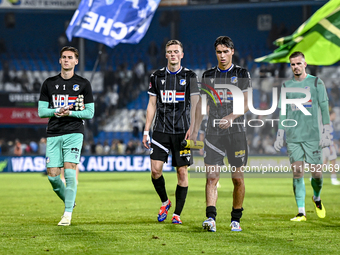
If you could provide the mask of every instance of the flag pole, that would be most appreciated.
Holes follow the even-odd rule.
[[[83,76],[84,76],[85,66],[85,53],[84,42],[84,38],[80,37],[79,40],[79,49],[80,57],[79,55],[80,60],[79,58],[79,63],[80,75]]]
[[[102,54],[102,50],[104,45],[102,44],[100,44],[97,57],[94,67],[92,71],[90,82],[91,83],[92,83],[94,76],[95,73],[100,60]]]

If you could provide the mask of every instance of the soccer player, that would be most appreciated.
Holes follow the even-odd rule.
[[[38,105],[38,113],[41,118],[49,118],[47,133],[46,162],[48,178],[52,186],[54,191],[65,204],[65,210],[61,220],[58,224],[60,226],[70,226],[77,191],[76,176],[76,168],[80,158],[80,154],[83,142],[84,130],[84,123],[83,119],[91,119],[94,114],[94,101],[90,82],[74,73],[75,67],[78,63],[79,54],[77,48],[66,46],[61,49],[59,62],[61,66],[61,72],[57,75],[49,78],[45,80],[41,88],[40,97]],[[60,177],[61,169],[63,167],[66,181],[66,188]]]
[[[216,204],[218,196],[217,187],[220,176],[220,170],[224,165],[224,157],[227,156],[229,164],[233,170],[231,174],[233,185],[233,204],[231,214],[231,222],[230,226],[232,231],[241,231],[240,222],[242,215],[245,191],[244,176],[241,167],[247,164],[248,152],[244,121],[244,115],[238,115],[234,114],[233,103],[233,96],[227,88],[217,88],[216,85],[227,85],[238,88],[243,92],[244,100],[244,113],[248,112],[248,88],[252,86],[249,72],[244,68],[233,64],[234,44],[231,38],[227,36],[221,36],[216,39],[214,46],[218,65],[204,72],[202,76],[201,93],[206,95],[208,106],[208,119],[204,147],[205,153],[204,160],[206,172],[206,215],[207,219],[203,222],[203,228],[211,232],[216,232],[216,217],[217,215]],[[195,130],[198,129],[198,125],[202,117],[195,124]],[[200,100],[196,108],[201,109],[201,100]],[[218,98],[215,94],[218,94]]]
[[[330,133],[331,145],[322,149],[323,161],[324,166],[326,166],[328,162],[329,161],[330,161],[330,165],[329,166],[331,174],[331,181],[332,185],[340,185],[340,181],[337,178],[335,166],[337,157],[336,148],[336,146],[333,140],[334,131],[333,124],[336,118],[336,114],[333,109],[330,112]]]
[[[143,144],[148,150],[151,146],[150,154],[151,160],[151,172],[152,182],[156,191],[159,196],[162,203],[158,216],[158,221],[161,222],[165,220],[172,204],[167,195],[164,178],[162,174],[163,164],[167,161],[170,150],[172,154],[172,166],[176,167],[177,174],[176,201],[176,205],[172,220],[172,224],[182,224],[180,217],[186,199],[188,188],[188,177],[187,166],[193,163],[190,150],[185,149],[181,146],[181,142],[185,139],[190,139],[190,130],[193,131],[193,120],[190,126],[190,119],[194,120],[196,105],[199,99],[199,91],[197,83],[197,75],[192,71],[181,66],[181,61],[184,55],[182,43],[177,40],[169,40],[165,47],[166,52],[167,66],[157,70],[152,74],[148,92],[149,96],[149,102],[147,108],[146,121],[143,138]],[[150,146],[150,141],[149,132],[155,115],[156,115],[153,130],[152,140]]]
[[[321,201],[320,196],[323,183],[322,174],[322,161],[321,148],[330,145],[330,120],[328,108],[328,98],[325,86],[322,80],[316,77],[306,73],[307,64],[303,52],[294,52],[289,57],[291,69],[294,75],[293,79],[287,81],[283,83],[282,88],[300,88],[310,92],[311,98],[308,102],[303,105],[310,115],[306,115],[294,104],[286,105],[286,115],[282,115],[282,108],[280,111],[280,120],[276,140],[273,147],[278,151],[282,148],[283,144],[284,132],[286,135],[287,149],[293,173],[293,188],[298,209],[298,214],[290,221],[306,221],[305,202],[305,192],[304,173],[305,169],[304,162],[308,163],[308,168],[312,175],[311,183],[314,193],[312,198],[318,218],[324,218],[326,215],[326,211]],[[305,98],[305,94],[297,92],[289,92],[285,95],[287,99]],[[324,126],[322,131],[319,126],[319,112],[321,109],[322,122]]]

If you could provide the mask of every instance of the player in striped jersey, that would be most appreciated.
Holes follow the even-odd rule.
[[[91,85],[87,79],[81,77],[74,73],[74,69],[78,62],[78,51],[75,47],[66,46],[61,49],[59,62],[61,65],[61,73],[45,80],[42,86],[38,106],[38,113],[41,118],[49,118],[47,133],[46,162],[48,178],[55,192],[65,204],[65,210],[61,220],[58,224],[60,226],[69,226],[71,223],[71,219],[77,191],[76,174],[76,167],[79,162],[81,150],[83,142],[84,128],[84,123],[83,119],[91,119],[94,114],[94,103]],[[66,183],[66,188],[60,177],[61,167],[65,168],[64,172]]]
[[[209,112],[204,147],[204,163],[207,170],[206,183],[206,215],[207,219],[202,224],[205,229],[211,232],[216,232],[216,221],[217,211],[216,206],[218,195],[217,187],[220,176],[219,169],[224,166],[224,157],[227,156],[229,164],[234,170],[231,175],[234,188],[233,193],[233,203],[231,214],[231,222],[230,226],[232,231],[242,231],[240,224],[243,208],[243,202],[245,193],[244,176],[241,167],[247,164],[248,152],[247,142],[245,130],[245,119],[243,114],[241,115],[234,114],[233,100],[241,100],[245,107],[244,113],[248,111],[248,88],[251,87],[251,80],[249,72],[244,68],[233,64],[232,59],[234,52],[234,42],[227,36],[221,36],[216,39],[214,46],[218,65],[204,72],[202,76],[201,94],[207,98]],[[232,87],[236,87],[242,91],[243,99],[238,99],[229,89],[223,88],[224,84]],[[200,102],[197,107],[200,108]],[[198,129],[196,124],[195,129]]]
[[[151,159],[151,174],[154,187],[159,196],[162,203],[158,216],[158,221],[161,222],[165,220],[172,203],[168,198],[162,173],[163,169],[163,165],[167,160],[171,151],[172,155],[172,166],[176,167],[178,181],[176,189],[176,207],[172,219],[172,223],[177,224],[182,224],[180,217],[186,199],[188,187],[188,177],[187,166],[192,164],[192,157],[190,149],[185,149],[181,146],[181,142],[185,139],[189,139],[193,123],[189,121],[194,119],[196,107],[199,97],[199,91],[197,83],[197,75],[192,71],[181,66],[181,60],[184,56],[182,43],[177,40],[170,40],[166,45],[166,50],[167,66],[155,71],[151,76],[149,88],[148,92],[149,96],[143,140],[144,146],[148,149],[151,147],[150,155]],[[155,116],[151,146],[150,145],[149,132]]]
[[[292,72],[293,70],[294,78],[283,83],[283,88],[298,88],[305,89],[311,93],[311,99],[303,105],[310,115],[306,115],[294,104],[286,105],[286,115],[282,115],[282,108],[280,114],[279,127],[276,140],[273,147],[278,151],[282,148],[284,133],[286,133],[287,148],[293,174],[293,185],[294,193],[298,209],[298,214],[290,221],[306,221],[305,202],[305,192],[304,174],[305,168],[304,161],[307,163],[312,175],[311,184],[314,192],[313,201],[317,215],[321,218],[325,217],[326,211],[321,201],[320,196],[323,183],[322,174],[322,157],[321,152],[322,148],[330,145],[330,120],[328,108],[328,98],[325,86],[322,80],[305,72],[307,64],[303,52],[294,52],[289,56]],[[286,94],[286,99],[291,99],[304,98],[306,94],[295,92],[290,92]],[[322,131],[320,124],[319,113],[321,109],[321,121],[324,126]]]

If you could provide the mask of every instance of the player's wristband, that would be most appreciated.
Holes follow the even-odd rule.
[[[69,111],[69,116],[71,116],[73,112],[74,111]]]
[[[143,135],[149,135],[149,131],[145,131],[144,130]]]

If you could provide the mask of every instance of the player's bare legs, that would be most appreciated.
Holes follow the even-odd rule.
[[[231,213],[231,230],[234,231],[242,231],[241,227],[240,226],[240,220],[242,216],[243,207],[242,207],[244,199],[245,193],[244,175],[242,171],[241,172],[241,167],[237,167],[235,172],[232,172],[231,177],[232,175],[232,180],[234,188],[233,193],[233,205]]]
[[[218,199],[217,184],[219,180],[220,175],[218,169],[219,166],[215,165],[211,165],[205,164],[206,170],[207,168],[206,185],[206,204],[207,208],[211,206],[216,207],[217,199]],[[208,169],[214,169],[213,171],[209,171]],[[216,215],[215,213],[215,216],[213,217],[215,220]]]
[[[164,162],[162,161],[156,160],[152,160],[151,158],[151,175],[153,179],[157,179],[161,177],[162,175],[163,166]]]
[[[218,197],[217,185],[219,180],[220,174],[220,166],[216,165],[211,165],[205,164],[205,168],[207,169],[206,174],[206,191],[205,189],[206,197],[206,214],[207,220],[204,221],[202,225],[204,229],[205,229],[211,232],[216,232],[216,215],[217,217],[216,205]]]
[[[61,168],[57,167],[53,167],[51,168],[47,168],[47,172],[48,176],[53,177],[55,177],[61,174]]]
[[[241,168],[236,168],[236,172],[234,173],[232,173],[232,181],[234,186],[233,195],[233,208],[236,209],[242,209],[243,202],[244,200],[245,192],[244,175],[242,171],[241,173]]]

